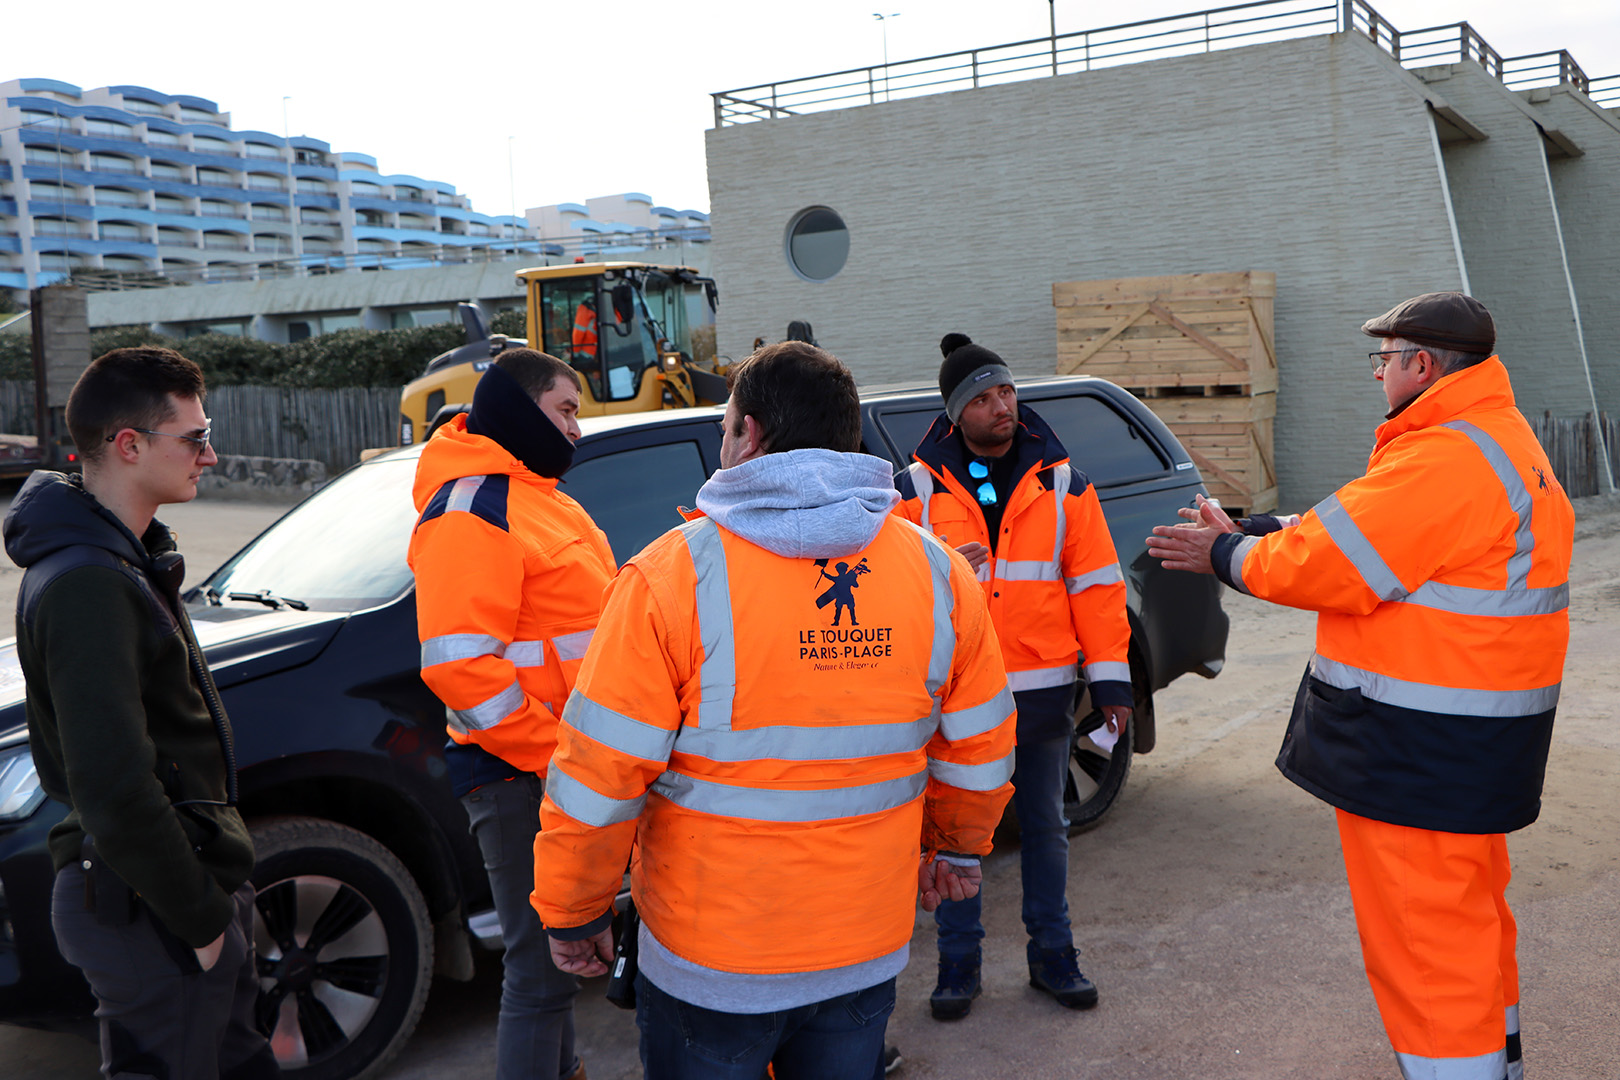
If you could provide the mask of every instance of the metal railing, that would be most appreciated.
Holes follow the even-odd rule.
[[[548,265],[582,258],[593,260],[660,250],[671,263],[683,262],[686,245],[708,243],[709,231],[704,227],[634,233],[604,233],[548,239],[490,238],[489,243],[435,246],[412,244],[404,249],[353,254],[307,254],[298,259],[245,259],[222,265],[166,268],[159,270],[127,271],[83,268],[72,271],[72,283],[88,291],[112,291],[317,276],[355,270],[395,270],[511,261],[531,265]],[[209,253],[233,250],[208,248]]]
[[[1561,84],[1598,95],[1593,100],[1610,108],[1620,104],[1620,75],[1591,81],[1566,51],[1503,59],[1468,22],[1402,32],[1364,0],[1262,0],[1191,13],[746,87],[712,94],[716,128],[1045,77],[1328,33],[1356,31],[1404,65],[1412,68],[1471,60],[1512,89]]]

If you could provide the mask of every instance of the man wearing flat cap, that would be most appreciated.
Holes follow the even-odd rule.
[[[1183,513],[1195,523],[1155,528],[1148,547],[1168,568],[1213,573],[1239,592],[1319,613],[1315,654],[1302,681],[1277,764],[1288,779],[1335,807],[1368,977],[1404,1077],[1485,1080],[1522,1077],[1515,922],[1503,896],[1511,873],[1504,835],[1536,820],[1568,637],[1568,588],[1574,512],[1533,432],[1516,407],[1506,368],[1494,354],[1494,322],[1480,302],[1459,293],[1430,293],[1407,301],[1361,327],[1380,347],[1369,354],[1390,406],[1364,476],[1338,490],[1288,528],[1274,519],[1250,519],[1248,536],[1208,502]]]

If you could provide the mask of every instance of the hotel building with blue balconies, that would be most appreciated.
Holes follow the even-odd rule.
[[[480,215],[452,185],[408,175],[384,175],[367,154],[335,152],[322,140],[231,129],[230,116],[209,100],[129,85],[86,90],[57,80],[30,78],[0,82],[0,289],[23,290],[58,281],[79,270],[149,273],[156,279],[207,280],[212,274],[240,278],[242,269],[276,262],[313,267],[370,256],[411,265],[411,257],[463,246],[499,249],[535,239],[537,232],[521,217]]]

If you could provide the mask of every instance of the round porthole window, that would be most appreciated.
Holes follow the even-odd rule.
[[[846,263],[849,250],[849,235],[845,223],[836,212],[826,207],[812,207],[798,213],[790,222],[787,233],[787,256],[790,267],[801,277],[814,282],[827,281],[839,273]]]

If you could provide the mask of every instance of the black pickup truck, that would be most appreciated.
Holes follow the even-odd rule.
[[[288,1074],[305,1080],[369,1077],[381,1071],[414,1029],[434,975],[469,978],[474,945],[500,946],[479,855],[444,775],[444,709],[420,680],[413,582],[404,557],[415,516],[410,493],[420,445],[384,453],[344,473],[279,520],[185,597],[236,733],[241,810],[253,829],[258,849],[260,1020]],[[1188,671],[1212,677],[1222,664],[1228,625],[1213,578],[1167,572],[1145,554],[1144,536],[1202,490],[1199,474],[1172,434],[1134,397],[1101,379],[1055,378],[1021,384],[1019,395],[1048,421],[1098,489],[1126,577],[1133,638],[1130,661],[1137,702],[1131,733],[1108,754],[1084,735],[1101,721],[1083,700],[1070,772],[1069,815],[1075,830],[1094,826],[1115,805],[1135,754],[1155,746],[1153,692]],[[93,1006],[83,979],[57,955],[48,915],[52,873],[44,837],[65,810],[40,792],[29,751],[14,640],[0,645],[0,1022],[51,1026],[83,1019]],[[587,419],[566,489],[595,516],[622,562],[673,524],[719,461],[721,410],[709,408]],[[940,407],[932,387],[863,391],[865,449],[902,467]]]

